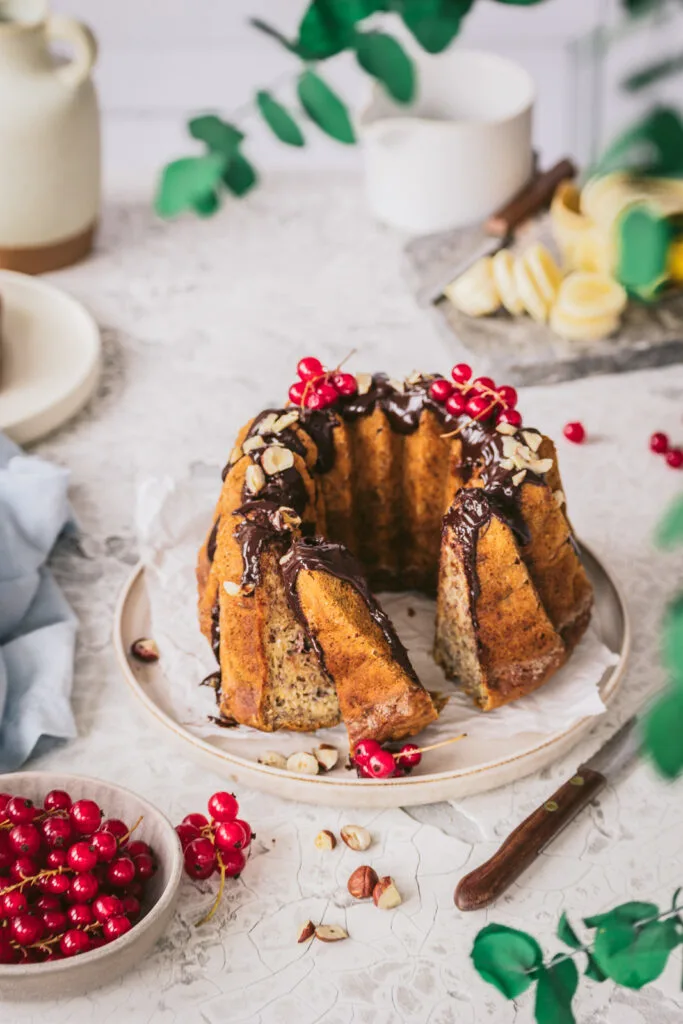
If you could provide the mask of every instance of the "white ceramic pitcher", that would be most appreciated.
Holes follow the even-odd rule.
[[[88,28],[71,18],[48,14],[46,0],[0,0],[0,267],[36,274],[75,262],[91,250],[100,203],[100,145],[97,101],[90,74],[97,53],[95,40]],[[51,42],[66,43],[73,55],[69,62],[59,61],[50,49]]]
[[[455,48],[441,55],[414,54],[417,76],[417,98],[409,108],[394,103],[380,86],[374,84],[371,102],[360,115],[360,132],[363,144],[367,197],[372,211],[380,220],[412,232],[433,232],[466,225],[482,219],[500,207],[525,185],[532,172],[532,111],[535,91],[532,79],[520,65],[494,54]]]

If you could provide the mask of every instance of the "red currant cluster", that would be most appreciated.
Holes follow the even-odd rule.
[[[654,432],[650,439],[650,448],[654,453],[664,455],[667,463],[671,467],[677,469],[683,467],[683,449],[670,446],[669,439],[665,433],[661,432]]]
[[[194,880],[208,879],[215,873],[220,874],[220,887],[215,901],[210,911],[198,924],[202,924],[213,916],[220,902],[226,877],[237,878],[246,865],[245,853],[254,837],[250,824],[238,818],[239,804],[234,795],[226,792],[216,792],[208,800],[209,819],[202,813],[189,813],[176,828],[183,849],[185,872]]]
[[[330,371],[325,369],[320,361],[314,357],[305,357],[298,362],[297,369],[299,379],[289,389],[288,396],[291,402],[295,405],[313,409],[324,409],[334,404],[340,396],[354,396],[357,391],[357,381],[353,374],[343,372],[338,368]]]
[[[429,394],[434,400],[445,405],[446,411],[454,416],[467,415],[473,419],[482,421],[495,418],[496,423],[505,423],[518,428],[522,423],[522,416],[516,408],[518,398],[516,390],[508,385],[497,386],[490,377],[483,376],[472,379],[472,369],[468,364],[460,363],[454,366],[451,372],[452,382],[444,378],[439,378],[430,383]]]
[[[0,964],[28,964],[60,959],[92,950],[127,933],[140,916],[145,884],[156,871],[156,861],[148,843],[129,840],[139,821],[130,827],[119,819],[106,819],[97,803],[89,799],[72,800],[66,791],[54,790],[48,793],[41,808],[22,796],[0,793]]]
[[[380,743],[372,739],[363,739],[355,746],[351,762],[360,778],[374,778],[379,779],[401,777],[407,774],[422,761],[422,751],[415,744],[407,743],[398,752],[394,753],[382,747]]]

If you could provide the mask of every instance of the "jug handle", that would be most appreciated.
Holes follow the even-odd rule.
[[[78,86],[87,78],[97,58],[97,42],[91,30],[84,24],[72,18],[62,15],[51,15],[47,21],[47,33],[49,39],[66,42],[73,47],[74,53],[73,59],[58,70],[59,75],[71,85]]]

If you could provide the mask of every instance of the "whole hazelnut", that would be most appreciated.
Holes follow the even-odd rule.
[[[373,896],[373,891],[379,880],[376,872],[370,865],[362,865],[355,870],[348,879],[347,886],[349,893],[356,899],[367,899]]]

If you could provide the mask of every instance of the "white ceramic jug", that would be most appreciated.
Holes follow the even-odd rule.
[[[512,61],[491,53],[454,49],[435,57],[421,52],[413,54],[417,76],[417,98],[408,109],[393,102],[379,85],[374,84],[372,99],[360,117],[367,196],[371,210],[382,221],[412,232],[435,232],[479,221],[502,206],[527,183],[533,168],[532,135],[533,81],[524,69]]]
[[[97,99],[89,74],[96,58],[96,43],[90,31],[76,20],[48,13],[46,0],[0,0],[0,267],[36,274],[75,262],[90,251],[98,217],[100,197],[100,147]],[[51,42],[66,43],[73,56],[69,62],[60,61],[50,49]]]

